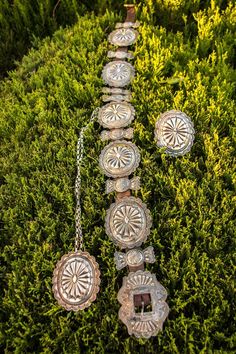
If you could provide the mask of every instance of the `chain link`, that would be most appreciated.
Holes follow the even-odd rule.
[[[84,135],[88,128],[90,124],[94,122],[98,116],[99,108],[97,107],[92,113],[89,121],[87,125],[81,129],[78,140],[77,145],[76,155],[77,161],[77,173],[75,183],[75,196],[76,200],[75,219],[75,252],[79,251],[77,250],[83,248],[83,238],[81,222],[81,205],[80,201],[81,187],[81,174],[80,167],[81,169],[81,164],[84,154]]]

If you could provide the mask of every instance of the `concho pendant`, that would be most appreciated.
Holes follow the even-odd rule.
[[[112,241],[122,249],[127,248],[132,248],[140,246],[144,242],[145,242],[149,234],[152,223],[150,212],[147,208],[145,204],[138,198],[132,197],[125,197],[111,205],[107,212],[105,223],[106,232]]]
[[[114,45],[123,47],[124,46],[128,46],[134,44],[138,36],[138,32],[135,30],[131,28],[121,28],[115,30],[109,34],[108,39],[109,42]]]
[[[106,176],[115,178],[127,176],[134,172],[138,166],[140,161],[140,155],[138,149],[135,144],[124,140],[119,140],[112,142],[105,147],[102,151],[100,155],[99,162],[100,167]]]
[[[195,130],[194,132],[193,124],[188,116],[184,113],[180,111],[172,110],[161,114],[159,119],[156,123],[155,132],[155,136],[157,143],[158,147],[166,147],[166,153],[172,156],[180,156],[185,154],[190,151],[193,144]]]
[[[53,289],[54,295],[60,305],[69,311],[75,311],[82,310],[87,307],[94,301],[99,290],[100,278],[100,273],[97,262],[96,262],[94,257],[87,252],[77,251],[79,252],[72,252],[65,254],[57,264],[53,274]]]
[[[134,118],[135,114],[135,111],[132,105],[128,103],[124,102],[110,102],[102,107],[99,111],[98,118],[99,123],[105,128],[114,129],[125,127],[131,123]]]
[[[115,60],[105,65],[102,72],[102,77],[105,83],[110,86],[115,87],[123,87],[129,84],[135,73],[134,67],[130,64],[124,61],[120,60]]]
[[[119,319],[127,326],[129,335],[134,335],[138,338],[142,337],[145,338],[149,338],[152,336],[156,336],[158,332],[162,330],[163,323],[168,315],[169,311],[169,307],[165,301],[167,297],[166,289],[157,281],[155,274],[152,274],[148,271],[140,271],[128,273],[128,276],[123,278],[123,284],[118,293],[118,300],[122,305],[119,311]],[[151,302],[149,311],[136,311],[134,302],[135,296],[145,295],[150,295]]]

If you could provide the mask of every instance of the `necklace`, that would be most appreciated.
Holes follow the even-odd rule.
[[[77,174],[75,182],[75,195],[76,199],[75,218],[75,242],[74,251],[64,255],[57,264],[53,274],[53,293],[59,304],[67,310],[77,311],[82,310],[89,306],[94,301],[99,290],[100,278],[100,272],[95,258],[85,251],[83,251],[83,237],[81,223],[81,208],[80,201],[81,179],[80,167],[84,151],[84,134],[88,128],[90,123],[94,121],[98,112],[97,108],[92,114],[89,123],[85,127],[81,129],[77,145]]]

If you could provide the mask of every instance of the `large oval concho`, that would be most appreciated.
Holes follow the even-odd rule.
[[[146,206],[139,198],[131,197],[125,197],[120,200],[112,204],[108,210],[105,221],[106,233],[114,243],[122,249],[128,248],[132,248],[140,246],[144,242],[145,242],[150,232],[152,221],[150,213]]]
[[[139,270],[136,272],[132,272],[123,278],[123,284],[118,293],[118,300],[122,305],[119,311],[119,318],[127,327],[129,335],[134,335],[138,338],[149,338],[152,336],[156,336],[158,332],[162,330],[163,323],[168,315],[169,311],[169,307],[165,301],[167,297],[167,290],[157,281],[156,276],[148,271],[143,271]],[[146,311],[143,306],[140,312],[137,307],[136,300],[139,296],[141,299],[143,295],[143,299],[148,296],[150,299],[149,309]]]
[[[69,311],[77,311],[89,307],[92,302],[96,299],[96,296],[99,291],[100,277],[100,273],[98,265],[94,257],[87,252],[77,251],[79,252],[72,252],[65,254],[57,264],[53,274],[53,292],[56,299],[60,305]]]
[[[106,176],[115,178],[127,176],[134,172],[138,166],[140,161],[140,154],[136,145],[130,142],[123,140],[119,140],[121,141],[116,141],[112,142],[105,147],[102,151],[99,158],[99,163],[100,167]]]

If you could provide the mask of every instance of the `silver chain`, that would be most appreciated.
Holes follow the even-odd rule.
[[[75,252],[76,252],[83,247],[83,237],[81,223],[81,205],[80,201],[81,187],[81,171],[80,171],[82,159],[83,159],[84,151],[84,135],[88,128],[90,124],[94,122],[96,119],[98,114],[99,108],[96,108],[92,113],[89,121],[87,125],[81,129],[78,140],[77,145],[76,155],[77,161],[77,173],[75,183],[75,195],[76,199],[75,220]]]

